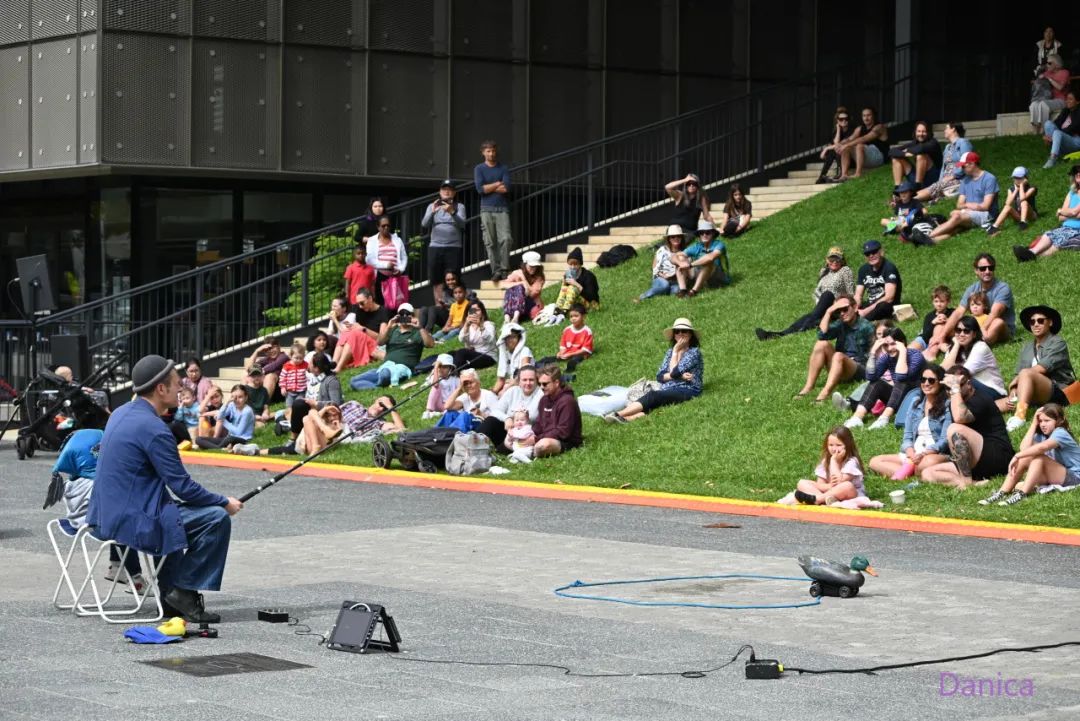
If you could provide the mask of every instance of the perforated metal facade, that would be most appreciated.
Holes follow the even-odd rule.
[[[190,40],[175,37],[105,32],[101,50],[102,59],[101,100],[103,115],[101,158],[106,162],[176,166],[189,165],[190,75],[189,64]]]
[[[0,120],[0,128],[4,129],[0,137],[0,169],[7,170],[25,169],[30,167],[29,134],[30,102],[30,62],[28,45],[0,48]]]
[[[362,155],[364,132],[364,54],[344,49],[287,47],[284,56],[284,95],[281,108],[283,133],[282,167],[293,170],[341,173],[357,173],[363,168]]]
[[[479,156],[478,141],[493,137],[510,164],[533,159],[717,100],[739,84],[718,76],[746,72],[748,61],[734,58],[747,43],[752,12],[748,0],[734,0],[730,8],[703,0],[357,0],[4,0],[0,4],[0,57],[25,59],[0,66],[0,170],[106,163],[154,167],[234,169],[272,174],[287,170],[331,177],[467,178]],[[814,32],[775,28],[769,31],[802,58]],[[805,18],[813,0],[783,0],[785,10]]]
[[[278,42],[281,37],[281,0],[230,0],[224,3],[219,0],[193,0],[192,14],[193,32],[194,36],[238,39],[268,42]]]
[[[288,44],[323,45],[347,48],[352,47],[363,47],[366,31],[366,3],[362,0],[285,0],[284,17],[285,39]]]
[[[191,35],[191,0],[98,0],[101,4],[100,18],[101,26],[106,30],[129,31],[177,35]],[[48,0],[52,2],[59,2],[63,0]]]
[[[29,41],[30,25],[29,0],[5,0],[0,6],[0,44],[23,43]]]
[[[31,146],[33,167],[55,167],[75,164],[77,159],[78,120],[77,65],[79,53],[76,38],[33,43],[31,47]]]
[[[224,41],[196,39],[192,51],[192,164],[197,166],[274,169],[278,163],[279,131],[278,119],[280,70],[279,47],[257,44],[243,44]]]
[[[31,6],[31,39],[36,41],[73,34],[78,31],[78,0],[49,0],[33,2]]]
[[[97,135],[98,121],[98,44],[96,35],[91,34],[78,37],[80,55],[79,68],[78,102],[79,106],[79,142],[78,163],[92,163],[97,161],[99,154]]]
[[[442,177],[446,175],[447,139],[447,60],[438,58],[372,53],[369,74],[372,103],[369,107],[369,167],[378,172],[389,173],[399,168],[407,175]]]

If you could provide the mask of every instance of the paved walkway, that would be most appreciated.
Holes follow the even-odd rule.
[[[413,663],[381,655],[357,656],[325,650],[311,637],[255,620],[256,609],[281,606],[322,634],[344,599],[383,603],[395,617],[403,637],[403,658],[560,664],[581,672],[681,671],[722,665],[744,642],[792,667],[849,667],[975,653],[997,647],[1080,640],[1080,622],[1073,611],[1080,588],[1080,548],[846,527],[684,510],[525,498],[293,476],[255,498],[237,518],[223,593],[208,595],[211,608],[222,613],[221,638],[159,647],[131,647],[117,628],[53,611],[47,602],[57,573],[42,528],[51,515],[40,510],[52,457],[16,462],[6,442],[0,457],[0,719],[116,718],[127,712],[147,719],[573,719],[830,719],[868,716],[884,719],[1073,719],[1080,716],[1080,647],[889,672],[876,676],[787,676],[779,681],[746,681],[741,661],[703,679],[668,677],[597,679],[569,677],[550,669]],[[817,607],[750,611],[639,607],[556,597],[552,589],[570,582],[733,573],[800,575],[793,557],[806,552],[841,559],[865,554],[881,572],[855,600],[826,599]],[[739,580],[655,584],[619,589],[621,595],[646,600],[746,603],[797,603],[808,599],[804,583]],[[198,679],[135,662],[144,660],[245,651],[306,664],[312,668]],[[1034,696],[1021,698],[941,696],[942,672],[964,677],[1032,679]],[[239,496],[268,477],[263,472],[192,466],[193,475],[212,489]]]

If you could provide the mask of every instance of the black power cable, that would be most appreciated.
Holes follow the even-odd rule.
[[[901,663],[862,668],[842,669],[808,669],[785,666],[783,670],[803,674],[812,674],[816,675],[829,674],[860,674],[875,675],[878,671],[883,671],[977,659],[1008,652],[1026,652],[1037,653],[1044,650],[1060,648],[1071,646],[1080,646],[1080,641],[1069,641],[1060,643],[1010,648],[1000,648],[981,653],[953,657]]]
[[[573,671],[570,667],[555,664],[520,662],[489,662],[415,658],[396,655],[388,656],[396,661],[449,665],[479,666],[486,667],[519,667],[549,669],[562,671],[563,675],[582,678],[625,678],[648,677],[679,677],[696,679],[705,677],[734,663],[744,651],[749,649],[753,659],[753,648],[749,645],[743,645],[730,660],[718,666],[705,669],[698,669],[679,671],[638,672],[628,673],[581,673]]]
[[[749,664],[757,659],[752,645],[743,644],[727,662],[711,668],[676,671],[662,671],[619,673],[582,673],[573,671],[570,667],[557,664],[526,662],[469,661],[450,659],[431,659],[388,654],[389,658],[397,661],[443,665],[458,665],[476,667],[514,667],[559,670],[566,676],[585,678],[680,677],[691,679],[703,678],[734,663],[746,650],[750,651]],[[1080,645],[1080,641],[1067,641],[1059,643],[1019,647],[999,648],[976,654],[856,668],[812,669],[788,666],[780,666],[781,671],[813,675],[840,674],[856,674],[875,675],[879,672],[977,659],[1004,653],[1037,653],[1042,651]],[[295,635],[320,637],[319,645],[325,644],[326,638],[322,634],[312,633],[309,626],[300,623],[298,618],[290,618],[289,627],[303,626],[307,631],[295,631]]]

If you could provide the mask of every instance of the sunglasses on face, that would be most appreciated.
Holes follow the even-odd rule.
[[[922,377],[920,380],[920,384],[925,385],[935,385],[938,381],[936,377]]]
[[[958,334],[969,334],[974,332],[974,328],[962,327],[958,327],[955,332]]]
[[[673,334],[691,334],[691,331],[684,329],[675,329]]]
[[[849,116],[840,116],[836,119],[841,122],[846,122],[849,120]]]
[[[981,272],[991,271],[995,270],[996,266],[994,265],[984,265],[980,266],[977,266],[977,270]]]
[[[548,382],[540,381],[539,380],[538,384],[540,387],[545,388],[553,382],[551,381],[546,381]]]
[[[1049,319],[1042,317],[1032,317],[1029,322],[1033,325],[1042,325],[1047,323]]]
[[[853,306],[849,305],[845,306],[838,309],[840,313],[846,313],[852,310]]]

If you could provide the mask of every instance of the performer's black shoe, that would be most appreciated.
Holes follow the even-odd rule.
[[[195,591],[173,587],[162,599],[165,616],[180,616],[190,623],[199,623],[216,624],[221,622],[220,614],[206,612],[202,595]]]

